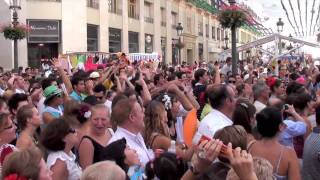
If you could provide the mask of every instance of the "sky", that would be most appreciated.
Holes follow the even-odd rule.
[[[268,28],[272,28],[274,32],[277,32],[277,28],[276,23],[280,17],[284,23],[284,31],[280,34],[287,36],[290,34],[294,37],[300,39],[310,42],[316,43],[316,35],[318,31],[320,24],[320,17],[316,23],[317,17],[320,6],[320,0],[239,0],[239,2],[243,2],[251,7],[263,20],[263,25]],[[312,53],[316,57],[320,57],[320,53],[319,49],[309,48],[303,48],[308,53]],[[282,6],[281,2],[282,2],[287,12],[292,24],[295,28],[297,35],[289,22],[285,11]],[[312,20],[311,35],[310,34],[310,28],[311,18]],[[315,30],[315,34],[313,34],[314,26],[317,23]],[[300,12],[299,14],[298,1],[300,5]],[[312,8],[314,12],[313,19],[312,16]],[[299,36],[298,29],[299,28],[300,35]],[[307,13],[307,20],[306,19],[306,11]],[[300,13],[301,15],[301,23],[300,20]],[[291,1],[291,6],[289,5]],[[307,23],[307,27],[305,24]]]

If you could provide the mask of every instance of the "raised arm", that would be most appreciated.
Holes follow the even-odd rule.
[[[70,79],[62,67],[60,60],[55,58],[54,60],[53,58],[53,62],[55,69],[56,67],[61,77],[63,82],[65,85],[66,89],[69,95],[73,90],[73,89]]]

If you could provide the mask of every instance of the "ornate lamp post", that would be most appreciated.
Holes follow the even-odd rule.
[[[236,26],[232,25],[234,26],[231,26],[231,33],[232,38],[231,36],[232,49],[231,47],[232,51],[232,74],[235,75],[237,74],[237,65],[238,59],[236,47]],[[230,5],[231,6],[235,5],[236,1],[234,0],[228,0],[228,1]]]
[[[19,23],[18,20],[18,18],[17,10],[19,10],[21,9],[21,0],[10,0],[10,4],[9,9],[12,10],[13,10],[12,17],[12,21],[13,19],[12,23],[15,28]],[[14,69],[17,70],[18,68],[18,40],[16,39],[14,39]]]
[[[283,32],[283,28],[284,24],[282,21],[282,17],[281,19],[280,17],[277,23],[276,22],[277,28],[278,33],[279,33]]]
[[[179,24],[178,22],[178,24],[176,28],[177,34],[179,38],[178,43],[181,44],[182,44],[181,40],[181,36],[183,31],[183,27],[180,22]],[[181,46],[178,47],[179,52],[177,53],[179,53],[178,58],[179,56],[178,63],[179,64],[181,64]]]

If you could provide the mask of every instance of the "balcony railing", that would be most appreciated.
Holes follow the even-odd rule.
[[[94,8],[95,9],[99,9],[99,1],[95,0],[87,0],[87,7]]]
[[[128,14],[128,17],[131,18],[139,20],[139,14]]]
[[[161,22],[161,26],[166,27],[166,22],[162,21]]]
[[[118,15],[122,15],[122,9],[109,9],[109,13],[117,14]]]
[[[153,18],[149,17],[144,17],[145,22],[149,23],[153,23]]]

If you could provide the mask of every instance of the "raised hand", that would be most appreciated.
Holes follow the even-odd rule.
[[[227,151],[226,153],[232,167],[240,179],[251,180],[257,180],[256,173],[255,175],[253,164],[253,159],[250,153],[246,153],[248,152],[245,150],[240,150],[242,149],[238,147],[234,150],[232,150],[232,145],[230,142],[228,145]]]

